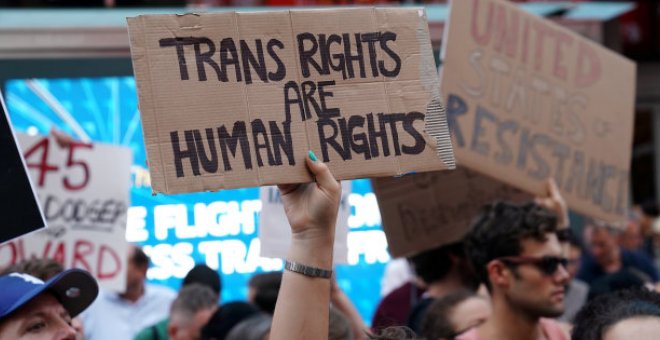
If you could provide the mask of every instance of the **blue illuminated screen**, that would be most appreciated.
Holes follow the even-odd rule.
[[[163,284],[178,290],[182,277],[197,263],[205,263],[221,273],[223,284],[222,301],[245,300],[247,296],[247,281],[256,272],[282,270],[282,260],[259,257],[260,243],[258,237],[260,203],[258,188],[252,188],[206,193],[152,196],[137,102],[136,87],[133,77],[106,77],[100,78],[10,80],[6,84],[6,104],[15,130],[32,134],[46,134],[55,127],[74,136],[87,135],[91,140],[130,147],[133,152],[131,207],[128,212],[127,239],[143,246],[153,263],[148,273],[149,282]],[[349,265],[340,265],[336,268],[338,283],[355,304],[364,319],[369,323],[380,296],[380,281],[386,264],[390,259],[376,201],[368,180],[354,180],[349,201],[351,208],[348,241]]]

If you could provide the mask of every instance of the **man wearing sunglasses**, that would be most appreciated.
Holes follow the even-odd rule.
[[[557,236],[557,219],[554,214],[535,204],[520,205],[499,202],[485,207],[480,215],[475,221],[470,232],[465,239],[467,253],[475,270],[491,294],[493,310],[491,318],[481,325],[458,337],[462,340],[471,339],[529,339],[568,340],[568,335],[556,322],[550,319],[559,316],[563,313],[565,288],[569,281],[569,275],[566,269],[567,259],[563,257],[562,247]]]

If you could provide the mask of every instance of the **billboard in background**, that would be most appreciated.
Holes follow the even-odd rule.
[[[151,257],[152,265],[148,273],[148,280],[178,289],[182,278],[195,263],[205,263],[220,272],[223,282],[222,301],[243,300],[247,298],[247,281],[256,272],[283,269],[282,260],[259,257],[260,245],[258,238],[260,203],[258,188],[227,190],[219,192],[152,196],[147,168],[134,79],[130,77],[12,80],[6,83],[6,98],[7,110],[17,131],[33,134],[47,134],[53,126],[79,139],[129,146],[133,152],[131,207],[128,211],[127,240],[140,244]],[[382,230],[377,203],[368,180],[354,180],[348,200],[351,211],[348,221],[348,264],[336,267],[338,282],[352,300],[365,320],[370,320],[379,298],[380,280],[389,257],[385,236]]]

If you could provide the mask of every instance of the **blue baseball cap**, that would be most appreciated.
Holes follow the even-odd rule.
[[[53,294],[73,318],[84,310],[96,299],[99,290],[97,282],[88,272],[78,269],[69,269],[58,274],[45,282],[28,274],[22,273],[11,273],[0,277],[0,319],[3,319],[45,291]]]

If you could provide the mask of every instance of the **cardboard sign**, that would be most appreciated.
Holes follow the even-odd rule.
[[[279,190],[276,186],[260,187],[260,197],[262,204],[259,220],[259,237],[261,245],[261,257],[285,258],[289,248],[291,237],[290,225],[285,213]],[[333,259],[335,264],[344,264],[348,263],[348,248],[347,244],[348,226],[348,220],[351,208],[348,202],[348,198],[351,192],[351,181],[342,181],[342,192],[340,204],[335,230],[335,237]]]
[[[467,232],[471,223],[483,206],[498,200],[506,200],[519,203],[530,200],[532,196],[503,183],[464,168],[460,167],[450,172],[433,172],[410,175],[398,178],[379,178],[371,180],[374,191],[377,197],[383,226],[388,242],[389,250],[393,257],[410,256],[426,250],[461,240]]]
[[[129,203],[131,152],[128,148],[97,144],[85,144],[77,142],[61,146],[51,137],[18,135],[18,140],[37,191],[49,228],[18,239],[0,246],[0,268],[34,257],[55,259],[67,268],[79,268],[89,271],[104,288],[123,292],[126,282],[127,244],[125,239],[127,210]]]
[[[459,164],[520,188],[531,193],[542,194],[544,180],[553,176],[570,208],[589,216],[614,222],[622,220],[628,203],[628,181],[631,156],[635,93],[636,64],[554,23],[525,12],[507,1],[495,0],[463,0],[452,2],[449,24],[441,55],[443,62],[441,73],[442,92],[446,99],[447,113]]]
[[[308,150],[313,150],[338,179],[391,175],[454,168],[454,162],[425,15],[422,9],[384,8],[348,8],[338,9],[265,12],[141,16],[128,19],[132,55],[147,153],[154,192],[179,193],[311,181],[304,163]]]
[[[33,188],[26,168],[20,153],[12,127],[0,93],[0,215],[2,219],[0,230],[0,243],[4,242],[46,227],[45,220],[41,211],[37,197]]]

